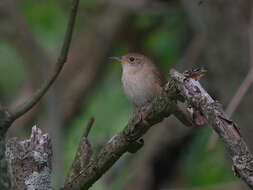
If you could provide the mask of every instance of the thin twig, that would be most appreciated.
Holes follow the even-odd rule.
[[[84,131],[84,132],[83,136],[87,138],[92,127],[95,120],[93,116],[92,118],[90,118]]]
[[[249,57],[250,67],[249,71],[241,84],[237,90],[235,94],[232,98],[228,106],[227,107],[226,112],[229,118],[231,118],[236,110],[240,104],[244,96],[245,96],[253,82],[253,8],[252,6],[250,24],[248,35],[249,37]],[[218,135],[214,132],[213,133],[210,138],[207,146],[209,147],[207,148],[212,148],[217,144],[219,139]]]
[[[230,118],[233,114],[237,108],[240,103],[242,99],[245,95],[249,89],[253,82],[253,6],[251,12],[251,17],[249,26],[249,30],[248,34],[249,38],[249,55],[250,69],[244,80],[233,97],[226,110],[226,112]]]
[[[249,88],[252,84],[253,80],[253,67],[248,73],[245,78],[244,80],[236,92],[228,106],[226,110],[227,115],[230,117],[232,117],[233,114],[239,105],[241,101],[247,92]]]
[[[253,82],[253,67],[251,67],[250,71],[249,71],[244,80],[239,87],[229,104],[226,110],[227,115],[230,119],[231,118],[238,107],[244,96],[245,96]],[[218,143],[219,139],[218,135],[214,132],[213,132],[208,142],[207,146],[210,150],[211,149]]]
[[[90,143],[87,137],[94,122],[94,118],[92,117],[88,122],[88,123],[85,129],[84,130],[83,136],[82,136],[79,144],[78,149],[76,153],[75,158],[69,171],[68,175],[66,179],[66,183],[68,183],[74,180],[85,167],[89,164],[92,154],[92,148]]]
[[[10,112],[12,122],[14,121],[27,112],[35,105],[36,105],[52,85],[54,83],[62,69],[67,59],[68,53],[70,46],[76,18],[77,12],[78,10],[79,0],[73,0],[71,11],[67,28],[65,35],[64,42],[61,50],[60,55],[56,63],[52,73],[42,86],[25,102],[15,108],[14,111]]]

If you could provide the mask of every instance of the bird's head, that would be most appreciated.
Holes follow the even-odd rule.
[[[141,54],[135,53],[130,53],[123,56],[117,57],[112,57],[110,58],[118,61],[122,64],[123,67],[128,66],[134,67],[142,65],[150,62],[150,60],[145,56]]]

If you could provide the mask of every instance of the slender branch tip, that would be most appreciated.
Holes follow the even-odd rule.
[[[88,122],[86,127],[84,131],[84,135],[83,136],[87,138],[93,125],[95,120],[94,117],[91,117]]]

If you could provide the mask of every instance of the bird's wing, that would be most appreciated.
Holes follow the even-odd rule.
[[[162,88],[167,82],[167,80],[165,78],[154,64],[152,70],[153,68],[153,71],[157,77],[157,81],[156,81]]]

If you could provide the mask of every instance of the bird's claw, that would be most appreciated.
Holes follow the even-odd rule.
[[[147,105],[142,106],[140,110],[138,116],[139,114],[140,119],[139,117],[140,121],[142,121],[145,125],[149,125],[149,122],[147,120],[148,114],[149,116],[149,111],[151,107],[151,105],[149,104],[145,104]]]

